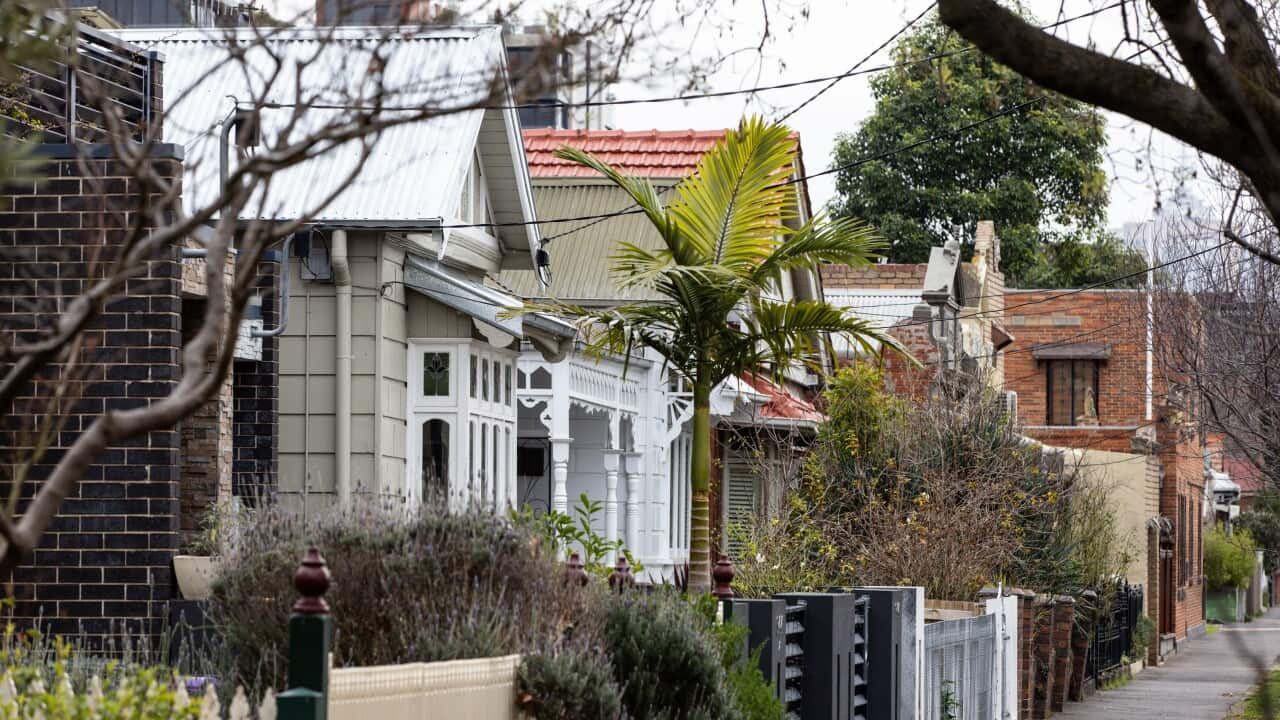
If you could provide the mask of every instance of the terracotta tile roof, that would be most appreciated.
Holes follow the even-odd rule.
[[[826,417],[811,403],[794,395],[790,391],[756,375],[745,373],[740,377],[755,390],[770,399],[760,407],[761,415],[767,418],[807,421],[818,423],[825,421]]]
[[[637,131],[533,129],[522,132],[531,177],[600,177],[594,170],[554,157],[553,152],[564,144],[587,151],[617,167],[625,174],[654,178],[681,178],[693,172],[699,159],[725,135],[726,130]]]

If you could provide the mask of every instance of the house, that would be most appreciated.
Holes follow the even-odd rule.
[[[1073,289],[1069,290],[1008,290],[1005,299],[1006,319],[1019,344],[1006,355],[1006,388],[1018,394],[1018,418],[1027,434],[1051,445],[1088,451],[1098,456],[1083,463],[1103,467],[1111,453],[1145,455],[1150,467],[1145,544],[1148,563],[1145,598],[1161,636],[1160,655],[1167,655],[1183,640],[1204,632],[1202,540],[1206,516],[1212,517],[1213,485],[1221,474],[1207,460],[1216,450],[1183,389],[1154,369],[1150,348],[1162,333],[1178,329],[1152,326],[1145,291],[1122,289]]]
[[[826,264],[821,269],[823,291],[826,301],[890,332],[924,367],[915,368],[894,353],[883,356],[888,380],[899,393],[915,394],[932,388],[941,368],[951,377],[958,373],[998,388],[1002,383],[1004,370],[1003,351],[1014,339],[1004,325],[1004,277],[999,269],[1000,247],[993,223],[986,221],[977,224],[972,260],[962,261],[957,244],[932,248],[929,263],[913,264],[884,263],[854,268],[841,264]],[[853,362],[860,353],[844,339],[835,339],[837,356],[841,362]]]
[[[279,338],[278,397],[278,498],[281,505],[304,513],[362,502],[416,507],[437,497],[458,508],[474,504],[498,512],[516,504],[517,407],[515,391],[518,351],[524,341],[552,358],[574,335],[573,327],[547,316],[518,314],[522,301],[488,283],[486,278],[510,267],[530,267],[540,239],[515,110],[511,108],[500,29],[481,25],[389,34],[371,28],[293,29],[275,31],[246,61],[256,67],[283,57],[286,69],[297,59],[315,57],[300,87],[319,96],[346,91],[351,68],[367,67],[374,46],[384,84],[400,104],[466,107],[384,132],[362,163],[360,147],[345,145],[275,176],[269,193],[242,218],[312,218],[281,264],[282,318],[288,318]],[[188,195],[196,199],[214,191],[219,148],[202,130],[228,112],[228,97],[260,96],[259,122],[267,138],[290,120],[296,99],[291,76],[264,91],[224,64],[226,42],[251,39],[251,29],[216,35],[194,30],[135,31],[120,34],[163,53],[178,71],[165,77],[165,96],[188,100],[167,107],[166,139],[187,146]],[[474,89],[418,83],[421,76],[460,77],[463,70],[485,79]],[[500,103],[468,102],[468,91],[480,101],[496,82]],[[315,212],[329,194],[333,200]]]
[[[537,509],[570,510],[582,493],[604,505],[597,529],[608,537],[622,538],[654,578],[665,576],[688,559],[690,516],[691,393],[658,356],[638,351],[631,357],[591,357],[579,343],[564,362],[555,365],[527,348],[519,358],[519,500]],[[502,271],[498,281],[517,295],[597,307],[656,298],[640,288],[618,289],[610,277],[610,256],[621,241],[652,247],[662,242],[642,216],[626,212],[631,198],[590,169],[553,157],[554,149],[567,144],[589,151],[628,174],[648,178],[661,193],[669,192],[724,135],[725,131],[618,131],[541,129],[525,131],[524,138],[538,213],[545,218],[589,218],[543,225],[554,273],[544,288],[531,270]],[[823,418],[806,399],[817,379],[796,368],[782,386],[755,376],[732,379],[713,393],[714,438],[713,511],[722,522],[775,508],[787,479],[785,456]],[[779,297],[821,298],[819,280],[812,271],[798,270],[784,278]],[[797,184],[796,202],[807,218],[807,199],[803,183]]]
[[[999,268],[999,242],[991,222],[978,223],[972,261],[964,262],[946,247],[932,249],[929,264],[879,264],[856,269],[833,264],[823,267],[823,286],[828,300],[888,329],[923,366],[915,369],[891,356],[885,358],[887,382],[902,394],[939,391],[962,392],[980,382],[996,390],[1025,433],[1085,481],[1107,487],[1119,531],[1132,556],[1123,574],[1132,585],[1144,585],[1146,608],[1165,639],[1152,650],[1152,660],[1172,652],[1179,641],[1203,631],[1201,541],[1203,518],[1213,512],[1212,482],[1231,483],[1228,475],[1205,464],[1215,448],[1171,383],[1156,375],[1147,352],[1148,333],[1161,332],[1147,323],[1146,294],[1135,290],[1006,290]],[[857,355],[842,348],[841,361],[852,361]]]

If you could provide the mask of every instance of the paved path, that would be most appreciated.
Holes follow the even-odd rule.
[[[1224,626],[1217,634],[1193,640],[1166,665],[1144,670],[1123,688],[1098,693],[1081,703],[1068,703],[1066,712],[1053,716],[1065,720],[1103,719],[1148,720],[1182,719],[1193,720],[1221,720],[1256,681],[1256,670],[1252,667],[1244,649],[1265,660],[1268,666],[1275,664],[1280,656],[1280,608],[1272,608],[1266,616],[1250,623]]]

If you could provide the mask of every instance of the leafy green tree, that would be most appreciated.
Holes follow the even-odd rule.
[[[1222,527],[1214,527],[1204,538],[1203,562],[1205,575],[1210,589],[1217,589],[1246,586],[1255,567],[1257,547],[1248,530],[1238,529],[1229,535]]]
[[[711,451],[710,395],[720,382],[745,372],[777,373],[798,362],[813,364],[818,360],[818,337],[828,333],[844,335],[870,349],[871,339],[892,347],[898,346],[875,327],[821,301],[778,302],[768,297],[786,272],[827,262],[865,264],[884,244],[870,227],[858,219],[815,217],[797,230],[786,226],[796,215],[794,189],[785,182],[796,167],[796,146],[787,127],[747,118],[700,160],[696,172],[676,186],[674,200],[664,205],[649,180],[627,177],[582,150],[562,146],[557,155],[595,169],[628,193],[642,210],[663,241],[658,250],[621,242],[613,260],[613,274],[621,288],[647,287],[664,299],[596,309],[558,305],[552,308],[575,316],[593,352],[625,353],[638,346],[653,349],[691,386],[693,394],[692,515],[689,586],[696,593],[710,589],[709,506]]]
[[[842,135],[836,143],[835,164],[845,166],[867,157],[885,156],[841,170],[837,177],[836,215],[865,218],[891,242],[888,257],[895,262],[925,262],[930,248],[958,235],[963,242],[972,237],[978,220],[994,220],[1002,243],[1002,267],[1011,286],[1067,286],[1077,284],[1090,267],[1103,266],[1117,253],[1128,261],[1137,255],[1112,242],[1090,243],[1104,223],[1108,195],[1102,155],[1106,140],[1104,120],[1095,110],[1077,101],[1049,93],[978,52],[966,51],[967,42],[935,21],[903,39],[894,47],[894,61],[908,64],[880,74],[870,81],[877,108],[855,133]],[[896,148],[976,122],[1038,98],[1036,105],[969,129],[954,138],[926,143],[907,151],[887,154]]]
[[[1268,573],[1273,573],[1280,569],[1280,495],[1272,490],[1258,496],[1249,509],[1241,513],[1235,521],[1235,526],[1248,531],[1258,547],[1264,551],[1264,560]]]

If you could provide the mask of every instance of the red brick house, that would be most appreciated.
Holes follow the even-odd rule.
[[[1140,290],[1093,289],[1089,290],[1008,290],[1005,301],[1006,322],[1019,341],[1005,356],[1005,388],[1017,394],[1018,418],[1027,434],[1052,446],[1116,452],[1146,453],[1159,477],[1159,515],[1148,522],[1148,557],[1149,567],[1148,612],[1158,619],[1158,629],[1166,645],[1204,631],[1202,537],[1207,504],[1204,455],[1210,451],[1203,429],[1187,411],[1186,404],[1154,367],[1148,348],[1148,335],[1165,329],[1149,327],[1145,293]]]
[[[1147,610],[1165,640],[1157,654],[1164,655],[1180,641],[1203,630],[1202,529],[1211,506],[1206,491],[1205,453],[1214,450],[1184,401],[1157,372],[1147,351],[1149,327],[1145,293],[1139,290],[1005,290],[1003,276],[998,270],[999,244],[991,223],[979,223],[973,259],[958,263],[950,288],[958,305],[955,362],[947,362],[929,325],[938,317],[939,302],[924,302],[942,276],[925,264],[885,264],[856,269],[835,265],[824,267],[822,275],[826,299],[887,328],[924,366],[914,369],[892,356],[885,356],[887,381],[896,392],[910,394],[935,390],[951,368],[955,382],[985,382],[1000,390],[1027,435],[1049,446],[1071,450],[1083,467],[1095,461],[1113,466],[1091,474],[1124,476],[1125,488],[1117,490],[1117,513],[1132,541],[1142,546],[1126,577],[1145,586]],[[946,249],[935,248],[930,262],[936,264]]]

